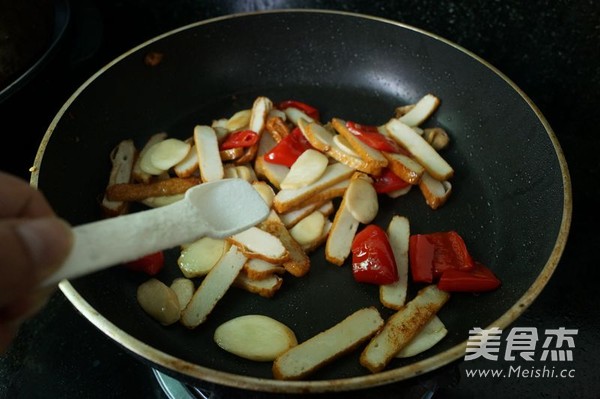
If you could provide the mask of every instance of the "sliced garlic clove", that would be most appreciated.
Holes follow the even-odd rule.
[[[227,241],[223,239],[217,239],[209,237],[203,237],[192,243],[184,245],[177,261],[179,267],[185,277],[190,278],[204,276],[209,272],[229,248]]]
[[[187,305],[191,299],[195,291],[195,287],[193,281],[187,278],[181,277],[173,280],[170,286],[177,296],[180,307],[180,310],[183,310]]]
[[[175,138],[168,138],[154,145],[150,154],[150,161],[155,168],[163,170],[167,170],[176,165],[186,157],[190,150],[191,146],[189,143]]]
[[[156,176],[161,174],[165,172],[165,169],[159,168],[154,165],[152,161],[152,154],[156,149],[159,142],[157,142],[145,150],[144,154],[140,158],[139,167],[140,171],[149,175]],[[165,140],[161,140],[161,142]]]
[[[323,174],[329,163],[328,157],[322,153],[316,150],[308,149],[300,155],[291,167],[289,172],[281,183],[280,185],[282,189],[296,189],[304,187],[318,180]]]
[[[298,126],[301,119],[303,119],[310,123],[315,121],[314,119],[302,111],[296,108],[292,107],[289,107],[284,110],[284,112],[286,115],[288,120],[292,122],[295,126]]]
[[[325,223],[325,217],[320,211],[314,211],[294,225],[290,230],[291,235],[301,246],[312,242],[318,239],[322,234]]]
[[[167,132],[161,132],[153,135],[150,138],[143,147],[139,153],[138,157],[133,167],[132,175],[134,182],[141,182],[148,183],[153,175],[158,175],[163,172],[155,168],[151,165],[147,165],[152,171],[157,173],[149,173],[144,171],[141,166],[143,160],[146,164],[150,164],[150,159],[146,155],[149,149],[155,144],[167,138]]]
[[[250,360],[259,361],[272,361],[281,354],[297,344],[297,340],[294,332],[286,325],[268,316],[255,314],[236,317],[222,324],[215,330],[214,336],[214,340],[218,346],[227,351],[236,355]]]
[[[248,126],[251,118],[252,110],[247,108],[246,110],[242,110],[237,112],[232,116],[224,123],[225,127],[229,132],[239,130]]]
[[[378,196],[371,182],[367,179],[358,177],[360,178],[353,178],[345,194],[347,208],[354,218],[361,223],[366,224],[370,223],[376,216],[379,208],[378,201]]]
[[[254,171],[254,169],[246,165],[239,165],[241,166],[236,166],[236,171],[238,178],[244,179],[245,180],[250,183],[252,183],[258,181],[257,177]]]
[[[261,197],[270,208],[272,207],[274,196],[275,198],[275,193],[272,187],[267,183],[263,181],[254,181],[252,184],[253,188],[258,192]]]
[[[181,312],[180,306],[176,293],[169,287],[157,279],[151,278],[139,286],[137,290],[137,301],[145,312],[163,325],[171,325],[179,320]]]

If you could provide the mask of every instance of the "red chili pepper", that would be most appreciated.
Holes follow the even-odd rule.
[[[366,226],[363,230],[356,235],[352,244],[352,268],[354,279],[358,282],[362,282],[376,284],[389,284],[398,281],[398,274],[395,260],[392,249],[387,236],[384,230],[375,224],[371,224]]]
[[[143,272],[151,276],[156,275],[164,266],[164,253],[161,251],[155,253],[149,254],[138,259],[125,263],[125,267],[133,271],[139,272]]]
[[[346,121],[346,128],[366,144],[375,149],[382,151],[396,153],[402,153],[402,149],[396,142],[380,133],[376,126],[363,125],[350,121]]]
[[[225,150],[235,148],[245,147],[249,147],[257,143],[259,137],[257,133],[251,130],[243,130],[241,131],[233,132],[228,135],[220,146],[220,150]]]
[[[387,193],[408,187],[410,184],[402,179],[398,176],[389,168],[384,168],[379,176],[373,177],[373,186],[378,194],[382,194]]]
[[[265,161],[290,167],[304,151],[313,148],[303,134],[300,129],[296,127],[269,151],[264,156]]]
[[[300,110],[304,112],[308,116],[312,118],[317,121],[321,120],[320,119],[320,114],[318,110],[312,106],[302,102],[294,100],[285,100],[278,104],[277,107],[280,110],[284,110],[287,108],[292,107]]]
[[[500,286],[501,282],[494,274],[491,270],[479,262],[475,262],[475,267],[471,270],[466,271],[464,270],[448,269],[442,273],[437,285],[440,290],[451,292],[484,292],[494,290]]]
[[[409,253],[413,280],[417,282],[425,282],[430,283],[437,279],[447,270],[453,269],[463,271],[473,270],[474,266],[474,262],[470,255],[462,238],[459,234],[453,231],[426,234],[412,235],[409,242]]]

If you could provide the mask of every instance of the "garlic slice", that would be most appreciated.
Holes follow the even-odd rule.
[[[288,120],[292,122],[294,125],[298,126],[301,119],[303,119],[310,123],[315,122],[315,120],[302,111],[296,108],[292,107],[289,107],[284,110]]]
[[[214,339],[218,346],[227,351],[236,355],[250,360],[259,361],[272,361],[280,355],[292,347],[297,345],[297,339],[293,331],[286,325],[268,316],[256,314],[252,314],[237,317],[222,324],[215,330]]]
[[[156,168],[165,171],[176,165],[186,157],[190,150],[191,146],[189,143],[175,138],[168,138],[154,145],[150,153],[150,163]]]
[[[224,124],[225,128],[229,131],[235,131],[247,127],[249,124],[252,112],[251,108],[250,109],[242,110],[237,112],[227,120]]]
[[[302,153],[292,165],[289,172],[281,183],[280,185],[281,189],[296,189],[304,187],[318,180],[323,174],[329,163],[327,156],[316,150],[312,149],[308,149]]]
[[[214,266],[225,253],[229,249],[229,245],[225,239],[217,239],[209,237],[203,237],[194,242],[184,245],[177,261],[178,266],[185,277],[189,278],[205,276]]]
[[[291,236],[301,245],[305,245],[318,239],[322,234],[325,223],[325,217],[320,211],[315,211],[298,222],[295,226],[290,229]]]
[[[178,321],[181,313],[180,306],[176,293],[169,287],[156,278],[152,278],[138,286],[137,292],[137,301],[144,311],[153,318],[164,325],[170,325]]]
[[[181,311],[186,307],[189,302],[194,294],[195,288],[193,281],[187,278],[183,277],[178,278],[174,279],[170,286],[177,296],[180,308]]]
[[[344,195],[346,198],[346,205],[348,210],[356,220],[363,224],[368,224],[375,218],[379,209],[378,197],[377,193],[372,184],[372,180],[366,175],[361,174],[356,177],[353,177],[347,190]]]
[[[155,174],[157,175],[163,172],[153,167],[151,171],[156,172],[151,174],[143,170],[141,166],[142,161],[145,160],[144,162],[150,164],[150,159],[146,155],[149,149],[155,144],[167,138],[167,132],[160,132],[151,136],[143,147],[138,156],[133,166],[132,175],[134,182],[142,182],[146,183],[150,181],[151,177]]]

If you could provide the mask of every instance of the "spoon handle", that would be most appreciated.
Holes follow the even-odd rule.
[[[122,263],[137,259],[143,256],[193,241],[206,235],[217,238],[224,238],[253,226],[266,218],[270,209],[252,185],[243,179],[225,179],[201,184],[187,190],[183,199],[166,206],[106,219],[78,226],[73,228],[74,242],[72,250],[61,268],[42,283],[42,287],[54,284],[64,279],[71,279]]]
[[[201,213],[186,198],[170,205],[145,211],[106,219],[78,226],[73,228],[74,242],[72,250],[61,268],[42,283],[42,287],[57,283],[63,279],[70,279],[94,272],[117,264],[137,259],[148,254],[173,247],[186,242],[190,242],[205,235],[210,227],[202,220]]]

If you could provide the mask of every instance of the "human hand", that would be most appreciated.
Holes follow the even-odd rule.
[[[0,353],[4,352],[17,332],[21,323],[41,309],[53,290],[39,288],[40,282],[62,264],[69,252],[73,241],[71,230],[66,222],[57,217],[41,192],[30,186],[27,182],[9,174],[0,172]]]

